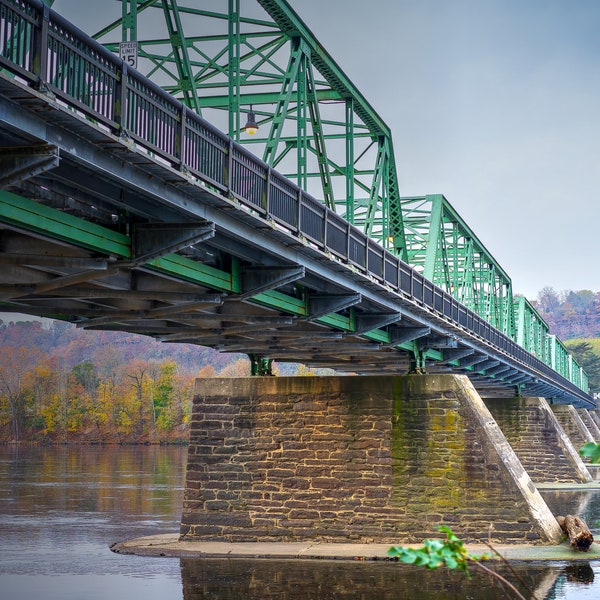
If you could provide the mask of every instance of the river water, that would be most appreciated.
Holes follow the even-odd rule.
[[[198,600],[207,598],[218,600],[307,600],[316,599],[399,600],[499,599],[512,597],[486,577],[476,574],[469,580],[463,574],[446,571],[428,571],[386,561],[338,561],[145,558],[111,553],[110,544],[140,536],[177,531],[182,505],[186,449],[171,447],[104,447],[72,446],[23,448],[0,447],[0,599],[5,600]],[[539,600],[595,600],[600,598],[600,563],[516,563],[517,571]],[[581,514],[599,538],[600,492],[575,493],[544,493],[553,511]],[[513,582],[515,575],[501,571]],[[528,599],[534,595],[521,588]]]

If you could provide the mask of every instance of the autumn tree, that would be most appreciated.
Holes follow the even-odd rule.
[[[126,370],[126,375],[135,393],[135,399],[133,404],[133,408],[136,415],[135,424],[135,431],[138,436],[148,429],[148,424],[151,423],[153,429],[156,430],[156,417],[153,398],[154,394],[155,381],[158,373],[158,367],[155,363],[146,361],[140,359],[136,359],[128,364]]]
[[[41,353],[38,349],[21,346],[16,352],[12,349],[5,347],[0,348],[0,399],[2,403],[2,412],[7,413],[10,421],[13,441],[18,442],[20,441],[28,411],[28,403],[30,406],[32,397],[31,390],[27,385],[28,374],[34,369],[35,365],[41,358]]]

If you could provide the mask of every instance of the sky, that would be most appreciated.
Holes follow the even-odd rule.
[[[594,196],[600,188],[600,1],[594,0],[323,0],[289,0],[295,10],[392,130],[401,196],[443,193],[513,280],[513,290],[534,300],[541,289],[549,285],[558,291],[589,289],[600,292],[600,275],[597,231],[600,211]],[[89,33],[103,26],[102,14],[89,9],[108,0],[55,0],[54,8]]]

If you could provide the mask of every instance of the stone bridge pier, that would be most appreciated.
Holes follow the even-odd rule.
[[[579,454],[578,448],[559,421],[555,412],[546,400],[540,397],[509,399],[485,399],[486,405],[519,458],[525,469],[535,484],[552,483],[590,483],[593,478]],[[564,407],[566,416],[577,414],[573,406],[556,407],[561,414]]]
[[[426,537],[439,537],[438,525],[448,525],[467,542],[491,537],[495,541],[556,543],[561,534],[558,524],[495,419],[466,376],[454,375],[408,375],[398,376],[328,377],[257,377],[237,379],[198,379],[196,383],[180,539],[235,541],[420,542]]]

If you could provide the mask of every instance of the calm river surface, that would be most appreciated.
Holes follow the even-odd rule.
[[[0,447],[0,599],[5,600],[198,600],[206,598],[221,600],[286,600],[341,599],[366,600],[409,599],[430,600],[511,598],[484,577],[474,575],[471,580],[452,572],[418,570],[391,562],[235,560],[149,558],[113,554],[108,547],[115,542],[145,535],[177,531],[182,503],[186,448],[161,447],[72,447],[28,448]],[[594,600],[600,598],[600,563],[521,563],[517,568],[539,600],[560,599]],[[580,513],[600,538],[600,492],[575,495],[563,492],[546,496],[553,511]]]

